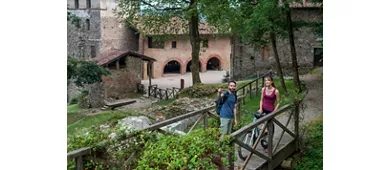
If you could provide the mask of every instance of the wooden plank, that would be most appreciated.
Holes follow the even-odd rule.
[[[281,162],[287,158],[293,153],[294,153],[295,147],[295,140],[292,140],[282,149],[278,152],[272,157],[272,161],[271,166],[272,164],[272,169],[275,169]],[[256,169],[259,170],[268,170],[269,163],[267,160],[267,162],[261,165]]]
[[[295,135],[296,133],[295,140],[295,151],[298,151],[299,147],[298,149],[299,143],[298,144],[299,130],[299,104],[298,104],[296,105],[295,106],[294,111],[295,127],[294,126],[295,130]]]
[[[80,157],[82,156],[91,154],[91,148],[89,147],[84,147],[86,148],[81,148],[67,153],[67,159],[68,161],[77,158],[75,157]]]
[[[249,86],[249,96],[251,100],[252,98],[252,83],[250,83]]]
[[[211,117],[216,118],[214,119],[219,120],[220,118],[220,117],[214,114],[209,111],[207,111],[208,115]]]
[[[259,142],[260,141],[262,136],[263,136],[265,129],[266,128],[262,128],[262,129],[254,144],[253,148],[252,146],[253,149],[257,148],[257,146]],[[247,157],[242,168],[243,169],[245,169],[246,165],[248,164],[251,157],[252,157],[253,153],[251,152]],[[266,127],[267,123],[265,123],[264,127]]]
[[[212,109],[216,106],[213,105],[212,106],[206,107],[200,110],[195,111],[182,115],[176,117],[160,122],[154,124],[146,128],[145,128],[141,130],[146,130],[150,131],[158,129],[165,126],[173,123],[190,117],[195,116],[204,112],[205,111]]]
[[[75,169],[78,170],[84,170],[83,158],[84,157],[80,156],[76,158],[76,165]]]
[[[276,111],[269,114],[245,126],[231,134],[234,138],[236,138],[242,135],[242,134],[266,121],[267,121],[284,112],[289,109],[290,109],[291,105],[287,105],[283,106]]]
[[[282,139],[285,131],[282,131],[281,135],[275,147],[274,146],[274,151],[276,154],[276,150],[278,146],[280,143],[280,142]],[[293,112],[291,112],[288,120],[286,123],[285,127],[287,127],[290,121],[293,114]]]
[[[113,108],[114,107],[118,107],[134,103],[137,101],[135,100],[127,100],[129,101],[125,101],[110,103],[106,104],[107,106]]]
[[[191,128],[187,133],[190,133],[198,124],[203,117],[203,116],[204,115],[200,116]]]
[[[295,134],[293,133],[281,123],[277,120],[275,118],[274,120],[275,124],[276,124],[289,134],[294,138],[295,138]]]
[[[272,131],[271,128],[269,128],[268,131],[268,142],[267,140],[268,146],[268,156],[272,159],[268,161],[270,162],[268,163],[270,163],[268,167],[268,170],[272,170],[273,169],[272,166],[273,159],[272,161],[273,153],[272,151],[273,147],[273,139],[275,128],[272,128]],[[269,121],[267,126],[271,126],[272,125],[273,127],[273,120],[276,120],[274,119],[270,119],[270,121]]]
[[[204,129],[207,129],[208,127],[208,114],[206,113],[203,114],[204,120]]]
[[[266,160],[271,160],[270,158],[256,150],[243,143],[237,139],[234,139],[234,142],[240,146],[246,149],[251,152],[252,152],[256,155]]]

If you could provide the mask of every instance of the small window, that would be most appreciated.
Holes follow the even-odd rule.
[[[176,42],[177,41],[172,41],[172,48],[176,48],[176,44],[177,46]]]
[[[206,38],[204,41],[203,39],[202,46],[202,47],[207,48],[208,48],[208,40]]]
[[[86,24],[87,30],[90,30],[90,20],[88,19],[86,19]]]
[[[87,8],[91,8],[91,0],[87,0],[86,2],[86,6]]]
[[[91,58],[95,58],[96,56],[96,47],[95,46],[91,46]]]
[[[75,0],[75,9],[78,9],[79,7],[79,1],[77,0]]]

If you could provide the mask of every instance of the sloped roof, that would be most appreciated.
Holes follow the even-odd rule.
[[[109,49],[111,50],[107,50],[101,53],[95,58],[92,59],[92,61],[96,61],[98,65],[105,66],[103,65],[107,65],[110,63],[128,55],[134,57],[139,58],[144,61],[152,61],[152,62],[156,61],[155,59],[133,51],[129,50]]]

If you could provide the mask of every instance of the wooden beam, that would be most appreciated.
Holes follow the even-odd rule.
[[[91,148],[89,147],[84,147],[86,148],[81,148],[70,152],[68,153],[67,154],[67,159],[68,161],[82,156],[91,154]]]
[[[292,140],[281,150],[274,155],[272,159],[272,163],[271,164],[273,169],[277,167],[280,163],[293,153],[294,153],[295,145],[295,140]],[[268,166],[269,162],[268,161],[258,167],[257,170],[267,170],[269,165]]]
[[[281,123],[277,120],[275,119],[274,118],[274,122],[280,127],[294,138],[295,138],[295,134],[293,133]]]
[[[76,168],[74,169],[79,170],[84,170],[83,158],[84,157],[80,156],[76,158]]]
[[[234,138],[236,138],[240,136],[244,133],[245,133],[249,130],[250,130],[264,122],[269,120],[282,113],[289,109],[290,109],[291,105],[286,105],[280,108],[276,111],[269,114],[247,125],[231,134]]]
[[[202,119],[203,115],[199,117],[195,123],[187,133],[189,133],[197,126],[201,119]]]
[[[274,148],[274,153],[276,153],[276,150],[278,146],[279,145],[281,140],[283,137],[285,131],[282,131],[281,135],[275,147]],[[288,120],[286,124],[286,128],[287,127],[290,121],[293,114],[293,112],[291,112]]]
[[[257,146],[262,137],[265,130],[265,128],[262,128],[262,129],[254,144],[252,148],[254,149],[258,147]],[[247,157],[242,168],[242,169],[246,169],[245,168],[253,154],[252,151]],[[267,123],[265,123],[264,127],[266,127]]]
[[[119,60],[120,59],[116,60],[116,70],[120,70],[120,67]]]
[[[176,117],[160,122],[159,122],[148,127],[141,130],[146,130],[150,131],[158,129],[165,126],[173,123],[190,117],[195,116],[202,113],[215,107],[214,105],[203,108],[203,109],[195,111],[182,115]]]
[[[256,150],[243,143],[237,139],[234,139],[234,142],[240,146],[244,148],[258,156],[268,161],[271,160],[270,158]]]
[[[208,114],[206,113],[203,114],[204,122],[204,129],[207,129],[208,127]]]

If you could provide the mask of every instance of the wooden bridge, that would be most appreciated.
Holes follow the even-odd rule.
[[[284,160],[294,152],[298,150],[299,124],[299,106],[286,105],[273,112],[249,124],[230,134],[232,140],[231,145],[236,147],[240,146],[244,154],[248,155],[245,161],[241,160],[237,155],[237,150],[234,152],[237,157],[235,163],[233,158],[229,156],[230,166],[228,169],[248,169],[271,170],[275,168]],[[199,110],[195,111],[156,123],[142,130],[147,131],[156,131],[165,135],[169,135],[169,133],[161,129],[163,127],[182,120],[195,117],[197,119],[194,125],[186,133],[192,131],[198,124],[202,122],[205,129],[208,128],[208,119],[221,119],[214,113],[215,106],[213,105]],[[269,152],[265,153],[264,149],[258,145],[260,138],[257,138],[253,146],[246,145],[240,140],[242,135],[244,135],[249,131],[263,123],[271,123],[271,122],[275,124],[273,139],[268,134],[268,144]],[[74,159],[76,162],[76,170],[80,170],[84,169],[84,163],[90,160],[102,161],[107,165],[111,165],[123,169],[127,169],[130,161],[132,157],[125,161],[120,163],[115,163],[89,156],[92,153],[91,148],[87,147],[88,148],[82,148],[68,153],[67,156],[68,161]],[[246,95],[241,95],[238,99],[238,110],[237,114],[239,121],[242,116],[241,105],[245,102]],[[247,85],[240,89],[247,94],[251,94],[252,88]],[[260,134],[264,133],[263,129]],[[255,80],[250,83],[257,82]]]

